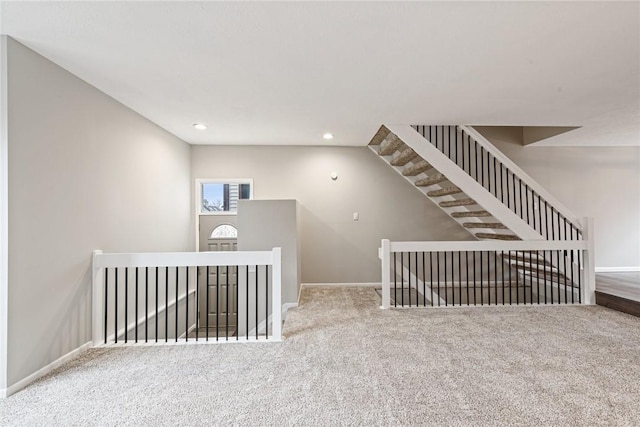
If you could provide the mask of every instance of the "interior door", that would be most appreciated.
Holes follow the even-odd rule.
[[[209,328],[209,336],[216,336],[216,327],[218,336],[225,336],[228,330],[229,337],[236,333],[237,325],[237,278],[238,272],[236,266],[210,266],[207,273],[207,267],[202,267],[200,271],[199,306],[199,330],[206,333],[207,324]],[[230,224],[229,217],[202,216],[200,223],[200,251],[237,251],[237,231],[234,225]]]

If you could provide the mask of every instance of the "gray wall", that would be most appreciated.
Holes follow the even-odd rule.
[[[295,200],[239,200],[238,205],[238,251],[263,251],[278,247],[282,247],[282,303],[297,303],[300,284],[300,247],[298,233],[298,218],[299,206]]]
[[[6,50],[7,37],[0,35],[0,390],[6,389],[6,379],[7,367],[6,363],[7,349],[7,327],[8,305],[8,279],[7,268],[8,246],[7,238],[8,224],[8,211],[7,207],[8,195],[8,162],[7,139],[8,135],[7,128],[7,107]]]
[[[498,127],[475,127],[491,142],[579,217],[593,217],[595,230],[596,267],[640,267],[640,147],[551,147],[521,146],[522,135],[518,128]]]
[[[377,252],[382,237],[397,240],[467,240],[472,238],[469,234],[366,147],[236,146],[192,146],[192,180],[210,178],[254,178],[254,199],[296,199],[301,205],[302,283],[343,283],[380,282],[380,264]],[[360,213],[360,220],[355,223],[352,219],[353,212]],[[329,177],[333,170],[340,176],[335,182]]]
[[[106,252],[193,250],[190,172],[190,147],[143,117],[10,38],[8,44],[9,255],[8,387],[90,340],[91,336],[91,301],[90,282],[91,251],[98,248]]]

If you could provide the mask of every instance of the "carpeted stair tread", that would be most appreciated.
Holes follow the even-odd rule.
[[[404,150],[397,156],[392,159],[391,164],[393,166],[403,166],[418,156],[411,148],[407,148]]]
[[[537,283],[539,278],[540,284],[544,283],[541,281],[554,282],[563,285],[566,283],[567,287],[577,287],[577,283],[572,283],[570,278],[563,275],[563,274],[555,272],[541,272],[526,270],[524,273],[525,275],[530,277],[530,280],[534,281],[534,287]]]
[[[520,262],[524,262],[526,263],[544,265],[542,264],[550,265],[548,261],[544,261],[541,257],[537,257],[534,253],[530,258],[529,255],[521,255],[505,254],[504,257],[507,260],[512,263]]]
[[[402,174],[405,176],[415,176],[419,174],[428,170],[432,169],[432,166],[428,162],[424,160],[419,160],[421,161],[416,162],[409,166],[403,169]]]
[[[475,228],[496,229],[507,229],[507,227],[501,223],[495,223],[475,222],[472,222],[468,223],[463,223],[464,228]]]
[[[521,240],[518,236],[514,235],[506,234],[480,233],[476,233],[475,236],[480,239],[502,240],[508,241],[517,240]]]
[[[447,207],[466,206],[478,204],[473,199],[469,198],[464,198],[466,199],[462,199],[450,201],[444,201],[439,203],[440,208],[441,207]]]
[[[429,191],[426,196],[433,197],[440,197],[450,195],[459,194],[463,192],[462,190],[456,187],[448,187],[437,190]]]
[[[431,176],[427,178],[421,179],[415,182],[415,185],[419,187],[427,187],[433,185],[438,184],[442,182],[447,181],[447,177],[440,173],[438,173]]]
[[[390,132],[388,128],[386,128],[383,124],[374,136],[370,142],[369,145],[380,145],[388,135]]]
[[[458,212],[454,212],[450,215],[454,218],[458,218],[477,217],[489,217],[493,216],[488,212],[483,210],[479,211],[472,211]]]
[[[379,155],[384,156],[391,155],[403,146],[405,144],[394,134],[390,132],[386,139],[382,142],[380,146]]]
[[[552,272],[557,272],[556,268],[549,264],[545,265],[541,264],[531,265],[517,264],[511,263],[510,265],[514,268],[520,270],[525,270],[528,272],[534,272],[542,274],[545,271],[549,272],[554,271]]]

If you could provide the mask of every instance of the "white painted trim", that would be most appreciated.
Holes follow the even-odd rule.
[[[519,237],[526,240],[543,240],[542,236],[505,205],[497,199],[486,189],[472,178],[431,143],[425,143],[426,139],[409,125],[384,125],[409,147],[441,173],[445,175],[449,181],[462,190],[466,195],[474,200],[500,222]]]
[[[273,262],[273,251],[220,251],[218,252],[169,252],[147,253],[108,253],[96,254],[95,258],[96,262],[95,268],[132,267],[162,267],[167,266],[171,267],[200,266],[251,265],[271,265]]]
[[[28,376],[5,389],[0,389],[0,397],[7,397],[26,387],[26,386],[75,358],[93,346],[91,341],[90,341],[75,349]]]
[[[270,323],[273,325],[272,319],[273,315],[270,315],[266,320],[262,320],[257,326],[247,332],[247,334],[250,338],[252,335],[255,339],[256,332],[256,328],[258,332],[258,336],[264,335],[265,330],[267,329],[264,327]]]
[[[195,330],[197,326],[196,326],[195,322],[191,327],[188,328],[187,332],[183,333],[178,339],[182,339],[187,337],[186,336]],[[194,337],[193,339],[195,339]],[[186,339],[185,340],[186,342]]]
[[[298,303],[284,303],[282,306],[282,320],[285,322],[288,314],[288,310],[293,308],[297,308],[298,307]]]
[[[272,326],[272,338],[277,341],[281,341],[282,337],[282,323],[286,317],[288,309],[293,307],[297,307],[298,303],[286,303],[281,305],[281,271],[276,265],[280,266],[280,261],[276,264],[274,264],[273,280],[272,313],[267,319],[263,320],[254,328],[247,333],[248,336],[255,336],[257,328],[258,334],[265,333],[266,325],[270,322]],[[280,248],[274,248],[274,252],[277,249],[278,254],[273,257],[280,259]],[[278,310],[278,306],[280,306],[280,310]]]
[[[270,322],[275,332],[271,335],[272,339],[277,338],[276,333],[277,332],[273,327],[274,323],[273,315],[270,315],[266,321],[264,320],[259,323],[257,327],[259,335],[260,334],[264,333],[267,322]],[[282,305],[281,314],[281,322],[286,321],[287,314],[289,309],[298,307],[298,303],[286,303]],[[255,336],[256,329],[255,327],[248,332],[248,336]],[[280,337],[275,341],[281,341],[281,331],[279,332]],[[275,304],[271,307],[275,310]]]
[[[390,240],[384,238],[381,242],[381,246],[379,250],[379,254],[381,261],[381,270],[382,278],[381,287],[382,285],[381,294],[382,294],[381,309],[388,309],[390,306]]]
[[[300,287],[381,287],[383,283],[379,282],[363,282],[359,283],[303,283]]]
[[[508,168],[518,177],[550,204],[554,209],[558,211],[574,225],[580,229],[581,227],[576,215],[572,212],[563,204],[525,172],[516,164],[476,130],[470,126],[460,126],[458,127],[473,138],[497,159],[501,162]]]
[[[607,273],[612,272],[610,273],[623,272],[640,272],[640,266],[632,266],[628,267],[595,267],[595,272],[598,273]]]
[[[102,310],[105,299],[104,290],[104,285],[102,272],[103,270],[97,267],[97,257],[102,254],[102,250],[94,250],[92,260],[92,335],[93,345],[99,345],[101,335],[104,328],[104,314]]]
[[[588,245],[588,249],[584,252],[583,261],[583,266],[584,277],[582,289],[583,294],[582,299],[583,304],[593,305],[596,304],[595,293],[595,253],[594,230],[593,218],[584,218],[581,222],[584,242],[585,240]]]
[[[123,342],[113,343],[101,346],[101,348],[135,347],[164,346],[198,345],[227,344],[259,343],[280,342],[283,340],[279,339],[274,339],[272,335],[267,338],[260,336],[257,338],[249,336],[249,338],[240,337],[236,341],[235,337],[229,337],[229,339],[221,337],[216,341],[215,337],[209,337],[208,341],[203,338],[199,338],[196,342],[195,338],[190,338],[189,340],[183,339],[178,339],[178,341],[158,342],[150,342],[131,343],[133,342],[125,343]]]
[[[9,225],[8,220],[8,204],[9,200],[8,189],[8,99],[7,92],[8,88],[7,73],[7,35],[0,35],[0,373],[0,378],[4,378],[4,381],[0,381],[0,389],[5,390],[8,372],[7,360],[8,348],[8,286],[8,238]]]
[[[537,240],[533,241],[441,241],[411,242],[390,242],[390,252],[428,252],[451,251],[524,251],[533,250],[544,251],[567,250],[587,250],[589,245],[586,240],[562,241],[552,241]]]
[[[281,248],[277,247],[272,249],[272,306],[271,304],[272,312],[272,338],[279,341],[282,339],[282,305],[281,301],[282,295],[281,296],[282,276],[281,253]],[[256,305],[258,296],[256,294]]]
[[[301,283],[299,284],[299,288],[298,295],[296,305],[299,305],[301,300],[301,296],[303,287],[303,284]]]

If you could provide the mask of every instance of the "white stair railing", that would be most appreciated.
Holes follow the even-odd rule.
[[[243,341],[280,341],[282,337],[281,268],[281,248],[275,248],[271,251],[262,251],[147,253],[105,253],[93,251],[93,345],[150,343],[157,344],[189,342],[194,342]],[[209,325],[210,303],[215,305],[215,325]],[[204,307],[206,321],[201,320]],[[234,323],[234,330],[230,330],[229,323]],[[202,335],[200,328],[206,328]]]
[[[493,198],[501,203],[544,238],[548,240],[577,240],[582,238],[582,229],[579,221],[571,211],[478,132],[470,126],[419,126],[412,126],[418,133],[440,152],[447,157],[460,169],[485,189]]]
[[[460,306],[499,305],[595,304],[595,275],[592,219],[585,219],[583,223],[584,235],[582,240],[489,241],[417,242],[394,242],[382,239],[380,254],[382,264],[382,308],[398,307],[435,306],[456,307]],[[405,282],[396,280],[399,274],[395,269],[400,269],[403,276],[409,274],[417,278],[416,285],[405,288]],[[412,264],[405,263],[399,267],[393,261],[395,253],[397,261],[403,253],[405,259],[416,259]],[[402,301],[395,297],[399,290],[403,296],[408,292],[409,297]],[[426,295],[436,296],[427,302]],[[574,259],[576,268],[569,260]]]

